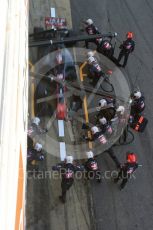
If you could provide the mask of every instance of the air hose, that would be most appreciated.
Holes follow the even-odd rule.
[[[105,92],[106,92],[110,93],[114,91],[114,87],[113,84],[110,83],[108,79],[105,79],[104,82],[108,84],[106,85],[109,85],[110,89],[109,87],[109,91],[108,89],[107,91],[101,83],[101,89]]]
[[[134,140],[134,133],[133,135],[132,131],[129,130],[129,126],[127,126],[122,135],[119,139],[118,143],[119,142],[120,143],[113,145],[115,146],[126,145],[131,144]]]
[[[101,89],[105,92],[106,92],[110,93],[114,91],[114,87],[113,84],[110,83],[109,78],[110,75],[106,74],[102,77],[104,77],[104,80],[101,85]],[[109,89],[107,91],[104,87],[103,84],[103,82],[108,84],[106,85],[109,85]]]

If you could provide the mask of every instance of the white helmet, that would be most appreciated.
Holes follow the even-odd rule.
[[[42,150],[42,145],[40,143],[36,143],[34,147],[35,150],[39,152]]]
[[[88,57],[93,57],[94,55],[95,54],[91,51],[90,50],[87,54]]]
[[[92,151],[90,151],[86,152],[86,154],[88,159],[93,158],[94,155]]]
[[[97,126],[93,126],[91,129],[92,134],[94,134],[98,132],[99,132],[99,130]]]
[[[38,126],[40,123],[40,118],[38,117],[34,117],[32,120],[32,124],[34,124]]]
[[[104,125],[107,124],[107,121],[105,117],[101,117],[103,118],[99,119],[100,124]]]
[[[102,38],[98,38],[98,42],[99,44],[104,40]]]
[[[137,99],[139,99],[142,95],[140,91],[136,91],[138,92],[134,92],[134,97]]]
[[[58,52],[56,56],[56,60],[58,64],[61,64],[63,60],[62,53],[60,52]]]
[[[88,25],[92,25],[93,24],[93,20],[91,19],[87,19],[86,22]]]
[[[123,115],[125,111],[125,110],[124,106],[119,106],[116,111],[119,112],[120,112],[121,115]]]
[[[105,99],[101,99],[99,102],[99,105],[101,108],[107,106],[107,101]]]
[[[91,55],[88,59],[88,63],[90,64],[97,61],[96,60],[93,56],[92,57]]]
[[[68,156],[67,155],[66,160],[67,165],[68,163],[73,164],[73,156]]]

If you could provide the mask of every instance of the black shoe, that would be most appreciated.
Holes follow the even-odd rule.
[[[125,66],[127,65],[122,65],[123,68],[127,67]]]
[[[119,67],[121,67],[123,66],[119,63],[117,63],[118,68]]]
[[[102,180],[103,179],[99,178],[95,180],[99,183],[103,182],[102,181]]]
[[[86,45],[82,46],[85,47],[87,49],[88,49],[90,48]]]
[[[120,191],[126,186],[121,184],[119,188],[120,190]]]
[[[114,181],[114,183],[117,183],[119,179],[117,178],[115,178]]]
[[[67,202],[66,201],[63,197],[64,196],[59,196],[60,201],[63,203]]]

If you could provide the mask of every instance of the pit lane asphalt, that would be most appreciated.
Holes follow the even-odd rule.
[[[127,31],[133,31],[135,36],[136,48],[133,54],[129,58],[128,64],[126,68],[121,70],[126,74],[131,85],[131,89],[139,86],[144,93],[146,100],[146,109],[144,114],[150,120],[144,133],[135,133],[135,141],[131,144],[127,146],[115,147],[114,150],[119,159],[124,163],[125,157],[126,150],[137,152],[139,163],[144,166],[136,171],[136,179],[129,182],[124,190],[120,191],[117,185],[112,182],[111,179],[103,180],[101,185],[92,182],[92,192],[94,205],[95,221],[96,230],[133,230],[137,229],[142,230],[153,230],[153,182],[152,178],[153,174],[153,143],[152,139],[153,133],[153,108],[152,104],[153,93],[152,89],[153,85],[153,49],[152,45],[153,33],[152,27],[153,15],[153,2],[148,0],[95,0],[94,1],[90,0],[71,0],[72,17],[73,23],[73,28],[77,31],[80,25],[80,19],[92,18],[101,32],[106,32],[110,31],[118,33],[118,38],[117,47],[119,47],[120,42],[124,39]],[[98,160],[102,171],[116,169],[115,165],[106,153],[99,155]],[[116,48],[115,55],[117,57],[119,52],[119,48]]]

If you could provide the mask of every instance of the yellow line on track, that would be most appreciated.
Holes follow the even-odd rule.
[[[88,108],[87,105],[87,98],[85,95],[83,102],[84,105],[85,119],[87,125],[89,122]],[[85,76],[87,75],[83,74],[83,69],[87,63],[88,62],[85,62],[81,65],[80,70],[80,79],[82,83],[84,79],[84,75]],[[89,149],[92,149],[92,143],[90,140],[88,144],[89,145]],[[88,138],[91,138],[91,132],[89,131],[87,132]]]
[[[32,82],[31,87],[31,93],[32,97],[31,106],[31,116],[34,117],[35,117],[35,113],[34,104],[34,97],[35,87],[34,82]]]
[[[84,79],[85,74],[84,76],[83,72],[83,68],[86,66],[87,62],[85,62],[81,65],[80,70],[80,79],[82,83]]]

